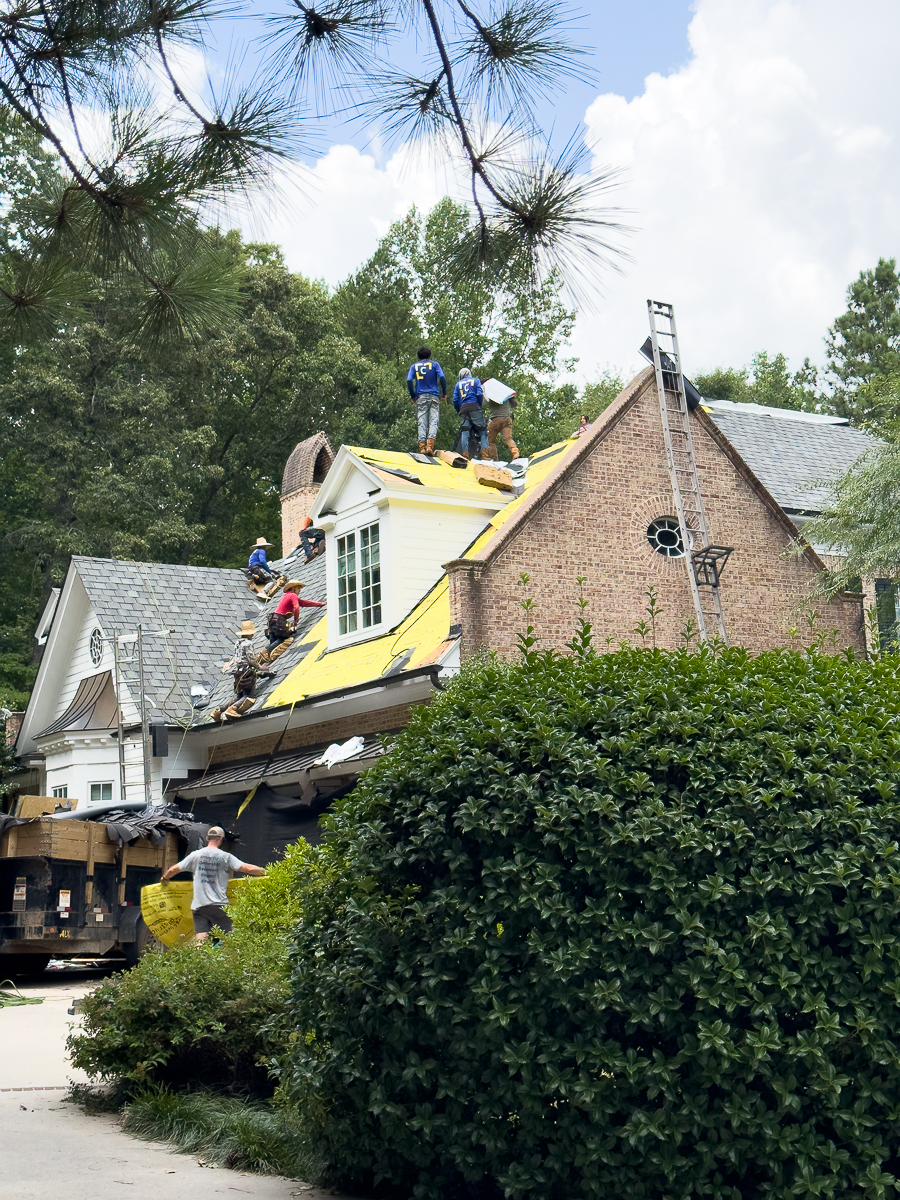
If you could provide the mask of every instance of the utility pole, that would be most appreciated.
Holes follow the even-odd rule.
[[[143,765],[145,803],[149,808],[151,803],[151,774],[149,720],[146,701],[144,671],[143,646],[143,624],[138,624],[137,640],[140,700],[140,711]]]
[[[117,710],[117,728],[118,754],[120,781],[120,803],[126,803],[126,782],[124,736],[124,727],[122,717],[120,670],[119,651],[119,628],[114,626],[113,635],[115,674],[115,686]]]

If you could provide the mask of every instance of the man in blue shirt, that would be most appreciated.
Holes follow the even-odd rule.
[[[439,422],[439,406],[442,400],[446,400],[447,389],[445,376],[440,364],[432,359],[430,347],[424,346],[419,348],[416,362],[411,365],[407,378],[407,384],[410,395],[417,408],[418,446],[420,453],[433,454]]]
[[[258,599],[265,603],[281,584],[275,581],[283,581],[283,577],[278,575],[268,564],[266,550],[273,545],[261,536],[256,542],[249,558],[247,574],[250,585],[254,590]]]
[[[469,459],[478,452],[475,446],[480,446],[480,458],[488,459],[488,436],[486,420],[483,411],[483,401],[484,395],[481,381],[476,377],[472,377],[471,372],[468,368],[461,368],[453,393],[452,402],[460,418],[460,431],[458,444],[464,457]]]

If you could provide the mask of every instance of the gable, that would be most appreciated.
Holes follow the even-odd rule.
[[[482,633],[481,643],[510,653],[524,624],[519,603],[526,590],[537,606],[532,619],[544,645],[563,647],[572,637],[576,622],[577,576],[582,576],[597,647],[641,640],[634,628],[647,617],[647,588],[655,587],[661,614],[657,621],[657,641],[662,646],[678,646],[682,627],[694,617],[685,558],[666,558],[652,549],[647,532],[653,520],[676,515],[652,370],[638,376],[578,447],[547,479],[500,535],[471,562],[459,560],[451,564],[451,620],[462,623],[465,631],[478,629],[477,613],[491,612],[492,628]],[[787,517],[702,410],[691,415],[697,461],[712,543],[735,547],[723,577],[721,594],[729,640],[755,650],[790,644],[790,626],[800,624],[798,608],[810,594],[822,564],[811,550],[798,557],[789,554],[795,530]],[[840,597],[828,605],[820,604],[822,627],[839,629],[839,645],[860,644],[861,608],[858,598]],[[523,571],[531,577],[525,590],[519,580]],[[478,644],[463,645],[467,654]]]

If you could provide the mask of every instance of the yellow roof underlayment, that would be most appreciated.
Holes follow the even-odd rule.
[[[327,617],[323,617],[307,635],[307,641],[316,641],[302,661],[269,696],[264,708],[293,703],[311,695],[327,692],[377,679],[385,673],[396,659],[412,652],[404,670],[439,661],[448,646],[450,618],[448,578],[445,573],[402,622],[387,634],[328,652]],[[430,465],[421,463],[406,453],[356,448],[347,448],[370,467],[405,471],[416,475],[426,487],[445,489],[450,497],[462,493],[483,494],[471,471],[464,471],[441,462]],[[564,454],[577,443],[573,437],[541,451],[532,458],[527,471],[524,491],[494,515],[483,531],[460,557],[473,558],[489,544],[498,531],[515,513],[531,492],[561,460]],[[392,487],[408,487],[413,494],[419,486],[395,476],[391,480]]]

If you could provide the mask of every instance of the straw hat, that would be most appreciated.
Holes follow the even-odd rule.
[[[292,591],[296,591],[306,586],[304,582],[297,580],[290,580],[283,585],[283,592]]]
[[[242,637],[253,637],[256,631],[254,622],[251,620],[244,620],[242,624],[241,628],[237,636]]]
[[[273,544],[268,542],[264,537],[260,537],[254,544],[256,548],[272,548]]]

